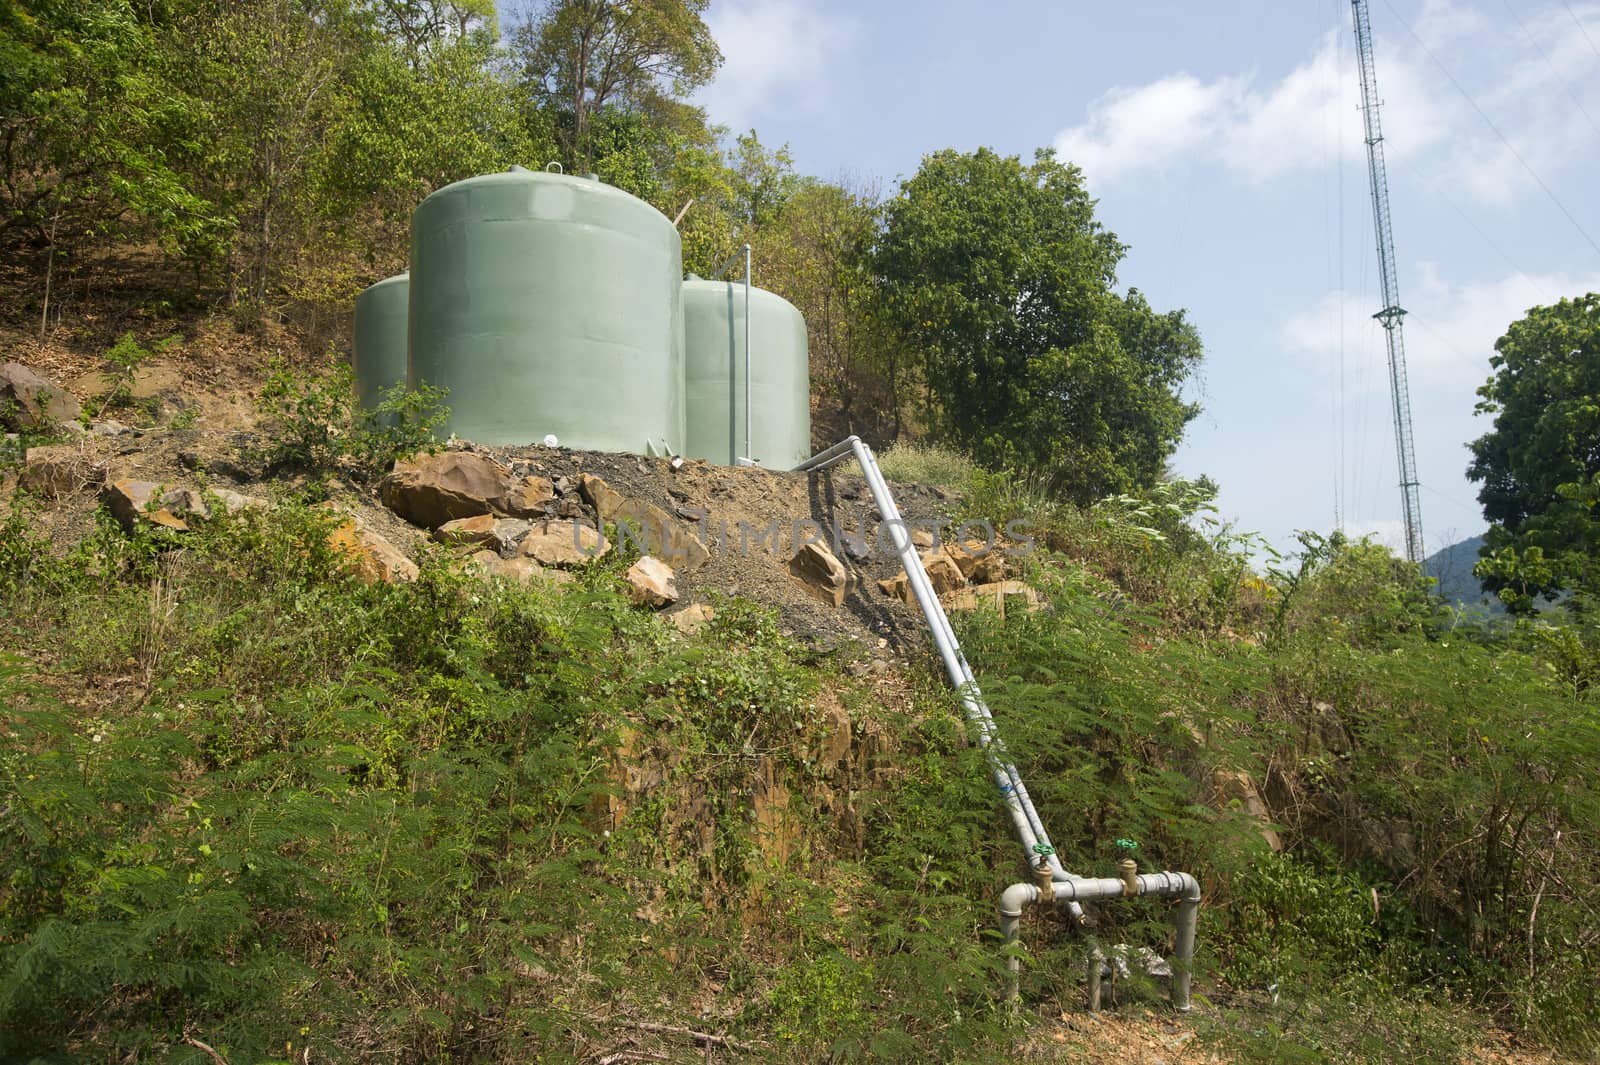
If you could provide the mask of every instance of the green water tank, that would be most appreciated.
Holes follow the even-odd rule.
[[[789,469],[810,454],[809,368],[805,322],[799,310],[778,295],[755,287],[750,292],[749,428],[751,448],[746,452],[745,288],[742,282],[714,282],[691,277],[683,283],[685,330],[686,417],[685,456],[731,465],[744,456],[772,469]]]
[[[449,418],[441,431],[483,444],[520,445],[556,438],[561,446],[602,451],[680,451],[684,440],[681,241],[671,221],[645,202],[593,178],[514,169],[510,172],[470,178],[438,190],[420,203],[412,218],[408,381],[448,389]]]
[[[382,391],[407,381],[408,276],[404,273],[380,281],[363,291],[356,299],[353,344],[353,363],[358,403],[364,409],[372,409],[382,400]]]

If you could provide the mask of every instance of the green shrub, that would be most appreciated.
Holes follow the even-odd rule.
[[[371,482],[388,472],[395,460],[435,445],[435,432],[448,416],[445,391],[424,384],[413,390],[399,384],[382,392],[380,403],[369,409],[359,407],[355,399],[353,370],[340,359],[333,370],[319,376],[306,376],[281,363],[271,367],[258,404],[271,421],[269,434],[273,442],[263,457],[271,468],[319,472],[343,471],[359,482]]]

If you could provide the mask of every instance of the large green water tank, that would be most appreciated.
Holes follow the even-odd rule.
[[[353,344],[353,362],[358,403],[364,409],[373,409],[381,400],[383,390],[407,383],[408,276],[403,273],[375,283],[360,294],[356,299]]]
[[[537,443],[553,435],[562,446],[603,451],[680,451],[684,433],[681,239],[672,223],[648,203],[593,179],[517,169],[451,184],[426,198],[413,214],[408,381],[448,389],[449,419],[440,431],[481,443],[503,445]]]
[[[810,454],[809,367],[805,321],[798,309],[776,294],[754,287],[750,293],[749,428],[751,449],[745,450],[746,418],[745,285],[690,278],[682,283],[685,324],[686,423],[685,455],[731,465],[743,456],[773,469],[789,469]]]

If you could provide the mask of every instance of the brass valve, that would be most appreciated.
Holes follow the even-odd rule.
[[[1046,861],[1042,860],[1034,868],[1034,875],[1038,886],[1040,902],[1053,902],[1055,897],[1053,874]]]
[[[1126,858],[1118,861],[1118,874],[1124,889],[1124,896],[1129,897],[1138,896],[1140,888],[1137,871],[1137,862],[1131,858]]]

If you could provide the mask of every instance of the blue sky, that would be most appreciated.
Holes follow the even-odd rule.
[[[1206,345],[1199,416],[1174,461],[1179,473],[1216,478],[1225,517],[1287,546],[1295,529],[1332,529],[1337,501],[1345,528],[1399,546],[1399,499],[1381,328],[1369,316],[1380,307],[1349,0],[1103,3],[925,0],[713,0],[707,19],[727,58],[720,76],[701,96],[713,120],[788,146],[803,173],[881,183],[886,194],[931,150],[985,146],[1025,156],[1047,144],[1083,168],[1101,220],[1132,247],[1120,275],[1160,309],[1187,308]],[[1488,427],[1471,412],[1497,336],[1530,306],[1600,288],[1600,2],[1587,0],[1371,0],[1406,336],[1427,550],[1482,531],[1464,444]]]

